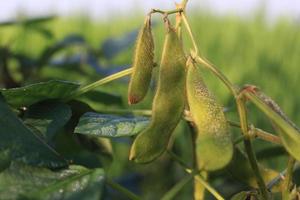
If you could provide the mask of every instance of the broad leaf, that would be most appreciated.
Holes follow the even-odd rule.
[[[40,101],[48,99],[62,99],[67,97],[79,87],[79,84],[72,82],[56,80],[50,80],[52,81],[38,83],[25,86],[24,87],[8,89],[1,89],[0,92],[2,93],[6,100],[8,104],[14,107],[29,106]]]
[[[93,199],[97,200],[101,197],[104,184],[104,172],[101,168],[90,170],[80,166],[71,166],[67,169],[56,171],[54,172],[48,169],[44,168],[33,167],[17,162],[13,162],[7,169],[0,174],[0,193],[1,199],[13,200],[18,199],[30,199],[57,200],[55,199],[63,200],[70,199],[93,200]]]
[[[121,96],[119,96],[105,92],[97,90],[93,90],[83,94],[78,97],[76,97],[76,99],[87,104],[92,108],[95,110],[104,109],[105,109],[107,105],[120,105],[122,104],[122,100]]]
[[[37,130],[38,131],[43,134],[43,135],[48,141],[51,140],[58,130],[62,128],[69,120],[72,114],[72,112],[69,106],[63,103],[47,101],[48,102],[43,102],[36,104],[33,105],[28,108],[28,111],[25,112],[25,118],[24,123],[31,129]]]
[[[77,133],[102,137],[123,137],[135,135],[137,134],[147,126],[149,122],[149,119],[145,117],[135,117],[131,116],[129,117],[123,117],[115,115],[101,114],[96,113],[88,112],[81,117],[79,123],[75,129],[74,133]]]
[[[0,96],[0,151],[7,151],[11,159],[15,160],[19,160],[29,164],[54,168],[62,167],[67,165],[66,161],[58,155],[58,153],[49,146],[40,138],[28,129],[15,115],[4,101],[3,97]]]

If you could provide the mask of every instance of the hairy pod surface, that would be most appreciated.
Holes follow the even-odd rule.
[[[196,137],[196,156],[198,168],[209,171],[217,170],[222,168],[228,164],[231,160],[233,155],[233,146],[227,122],[223,110],[222,106],[217,103],[214,97],[209,91],[202,78],[201,73],[191,60],[188,64],[186,83],[188,104],[190,108],[190,112],[197,132]]]
[[[139,102],[144,98],[147,93],[151,81],[152,71],[154,64],[154,44],[151,27],[151,20],[149,15],[146,19],[144,25],[140,31],[136,43],[135,52],[133,60],[133,72],[129,83],[128,96],[128,104],[135,104]]]
[[[182,46],[175,30],[169,28],[164,44],[161,63],[159,71],[158,85],[152,106],[152,118],[149,126],[137,136],[131,148],[129,159],[139,163],[145,163],[150,162],[158,157],[166,150],[171,134],[176,127],[180,120],[183,112],[185,101],[185,66],[186,60]]]

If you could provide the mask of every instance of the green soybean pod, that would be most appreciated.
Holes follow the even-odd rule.
[[[143,26],[140,31],[136,42],[135,51],[132,68],[133,68],[133,72],[129,83],[128,94],[128,104],[135,104],[139,102],[144,98],[147,93],[151,80],[152,72],[154,65],[154,43],[151,28],[151,19],[148,15]]]
[[[152,117],[149,126],[136,137],[131,148],[129,159],[139,163],[144,163],[151,162],[162,154],[166,150],[171,134],[176,127],[180,120],[184,109],[185,101],[185,68],[186,58],[180,41],[175,30],[169,27],[164,44],[161,63],[159,70],[158,86],[156,92],[153,102],[152,109]]]
[[[211,171],[220,169],[226,166],[231,161],[233,154],[233,146],[227,122],[223,110],[222,106],[217,103],[212,93],[209,91],[202,78],[201,73],[198,69],[190,58],[188,65],[186,83],[188,104],[190,109],[190,113],[197,132],[195,141],[196,147],[197,166],[201,170]]]

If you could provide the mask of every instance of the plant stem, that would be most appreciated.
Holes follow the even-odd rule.
[[[196,180],[200,182],[217,200],[225,200],[210,184],[199,174],[195,176]],[[186,172],[191,173],[194,171],[190,169],[185,169]]]
[[[127,68],[129,69],[123,70],[121,71],[106,77],[88,85],[84,86],[80,88],[76,91],[69,97],[68,96],[67,100],[70,100],[79,96],[96,88],[102,85],[112,81],[123,77],[128,75],[132,73],[133,69],[131,68]]]
[[[197,180],[197,176],[195,176],[194,181],[194,200],[205,200],[205,192],[206,188],[205,187],[202,183]],[[204,179],[202,180],[207,180],[208,178],[208,173],[204,171],[203,171],[199,173],[202,175],[200,176]]]
[[[140,200],[142,199],[135,194],[130,191],[122,186],[112,181],[111,179],[107,178],[106,179],[106,183],[112,188],[118,191],[123,194],[127,197],[132,200]]]
[[[194,37],[191,29],[187,19],[184,13],[182,13],[182,19],[185,26],[187,30],[193,45],[194,49],[194,52],[196,56],[198,53],[198,49],[197,45],[195,41],[195,38]]]
[[[288,160],[287,168],[286,170],[286,174],[285,178],[283,182],[282,197],[283,200],[289,200],[289,196],[292,183],[293,171],[296,160],[291,156],[290,156]]]
[[[172,159],[178,163],[181,167],[186,168],[191,168],[185,163],[186,162],[182,159],[177,155],[171,151],[169,150],[167,150],[167,152],[171,157]]]
[[[279,144],[282,145],[281,139],[277,136],[273,134],[266,131],[262,130],[258,128],[253,127],[251,128],[253,131],[254,135],[251,137],[257,137],[261,139],[275,144]],[[234,127],[241,128],[240,124],[236,122],[230,121],[226,121],[228,122],[230,126]],[[238,143],[245,138],[242,136],[238,138],[234,143]],[[248,130],[249,128],[251,126],[248,126]]]
[[[283,170],[283,171],[279,173],[279,175],[272,180],[267,184],[267,188],[270,190],[279,182],[285,179],[284,178],[284,177],[287,172],[287,169]],[[298,163],[296,163],[293,168],[293,172],[294,171],[299,168],[300,168],[300,164]]]
[[[202,176],[201,173],[199,176],[199,174],[195,176],[195,179],[203,185],[216,199],[220,200],[224,200],[224,198],[211,186],[209,184]],[[172,158],[180,164],[180,166],[184,168],[186,172],[191,174],[192,173],[196,171],[191,169],[190,169],[186,163],[178,156],[171,151],[167,151]],[[198,171],[197,173],[199,173]]]
[[[181,4],[183,9],[185,10],[186,6],[188,2],[188,0],[183,0]]]
[[[263,178],[261,174],[259,169],[258,164],[253,148],[251,140],[251,135],[250,137],[248,126],[247,115],[244,101],[243,97],[241,96],[236,99],[237,101],[238,110],[240,118],[240,123],[241,127],[244,137],[244,142],[245,150],[247,154],[251,167],[255,175],[256,180],[260,190],[262,197],[266,200],[268,199],[268,191]]]
[[[150,13],[151,14],[155,13],[159,13],[164,15],[168,15],[182,12],[183,11],[182,8],[179,8],[177,9],[166,11],[158,9],[152,9]]]
[[[166,193],[164,195],[161,199],[162,200],[170,200],[174,199],[174,198],[177,194],[185,185],[191,181],[194,176],[195,172],[191,174],[189,174],[189,175],[185,177],[175,185]]]
[[[140,110],[136,109],[132,110],[128,109],[107,109],[101,110],[97,109],[96,111],[101,113],[118,114],[129,114],[138,115],[147,116],[151,116],[152,112],[151,110]]]
[[[200,168],[198,164],[199,162],[199,157],[201,160],[201,156],[197,151],[197,146],[196,142],[197,140],[198,134],[195,130],[195,128],[191,122],[188,122],[188,124],[190,131],[192,135],[192,143],[193,157],[192,155],[193,161],[193,168],[199,170],[200,170]],[[196,180],[196,177],[194,177],[194,199],[197,200],[204,200],[205,198],[205,187],[200,182]],[[200,173],[204,179],[205,181],[208,177],[208,173],[204,171],[201,171]]]
[[[198,64],[201,64],[208,69],[214,74],[224,83],[235,98],[237,98],[238,91],[239,89],[231,83],[225,75],[215,66],[205,59],[200,57],[201,56],[196,55],[194,58]]]

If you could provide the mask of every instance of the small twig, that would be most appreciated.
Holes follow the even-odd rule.
[[[165,193],[161,199],[162,200],[170,200],[174,199],[177,194],[185,185],[191,181],[195,174],[195,173],[196,172],[192,173],[185,177],[175,185],[166,193]]]
[[[178,8],[178,9],[166,11],[158,9],[152,9],[149,14],[160,13],[158,14],[169,15],[178,13],[183,12],[183,9],[182,8]]]
[[[290,156],[288,160],[288,162],[286,170],[286,174],[283,182],[282,197],[283,200],[287,200],[290,198],[288,197],[289,195],[292,184],[293,171],[296,160],[291,156]]]
[[[197,55],[192,55],[195,60],[198,64],[201,64],[208,69],[214,74],[224,83],[235,98],[239,97],[238,96],[238,91],[239,91],[238,87],[234,86],[229,80],[219,69],[204,58],[201,57]],[[194,54],[193,51],[192,53]]]
[[[184,13],[182,13],[182,19],[185,26],[191,39],[194,49],[194,52],[196,56],[198,53],[198,48],[193,34],[187,19]]]
[[[258,164],[254,150],[252,145],[250,132],[249,131],[248,123],[247,114],[245,106],[245,100],[243,96],[239,96],[236,100],[237,101],[238,111],[240,119],[240,123],[241,127],[244,137],[244,142],[245,150],[247,154],[250,165],[254,173],[260,191],[264,199],[268,200],[268,191],[266,185],[259,169]]]
[[[127,189],[120,185],[108,178],[106,178],[105,182],[106,180],[106,182],[109,186],[117,191],[118,191],[127,197],[132,200],[141,200],[140,196],[139,198],[138,196]]]
[[[287,169],[283,170],[283,171],[279,173],[279,175],[269,182],[267,185],[268,190],[270,190],[281,181],[285,179],[285,174],[287,173]],[[298,162],[294,165],[293,170],[293,171],[298,170],[296,169],[300,168],[300,164]]]
[[[183,160],[177,155],[171,151],[169,150],[167,150],[167,152],[171,157],[171,158],[179,164],[184,168],[189,168],[191,167],[187,165],[184,160]]]
[[[187,164],[178,156],[171,151],[167,151],[172,158],[174,160],[180,164],[180,166],[184,168],[187,173],[191,174],[196,172],[198,174],[195,177],[197,181],[199,181],[214,197],[218,200],[225,200],[208,182],[204,180],[202,176],[196,171],[198,170],[193,170],[189,168]]]
[[[252,137],[257,137],[261,139],[272,143],[279,144],[281,145],[282,144],[281,139],[277,136],[273,134],[258,128],[255,127],[251,125],[249,126],[248,126],[252,133],[253,133]],[[229,125],[233,127],[240,128],[241,128],[240,124],[236,122],[230,121],[228,120]],[[238,143],[244,139],[244,136],[240,136],[242,137],[237,138],[235,142],[234,142],[235,144]]]
[[[196,180],[200,182],[217,200],[226,200],[209,184],[206,180],[205,182],[204,178],[199,174],[195,176]],[[194,171],[190,169],[186,169],[184,170],[188,173],[192,173]]]
[[[77,97],[98,87],[102,85],[112,81],[123,77],[128,75],[132,73],[133,69],[131,68],[124,70],[121,71],[106,77],[97,81],[86,86],[84,86],[80,88],[76,91],[69,97],[65,100],[67,101]]]
[[[150,116],[152,115],[152,111],[150,110],[134,109],[133,110],[129,109],[105,109],[101,110],[98,109],[94,110],[101,113],[118,114],[131,114],[135,115]]]

